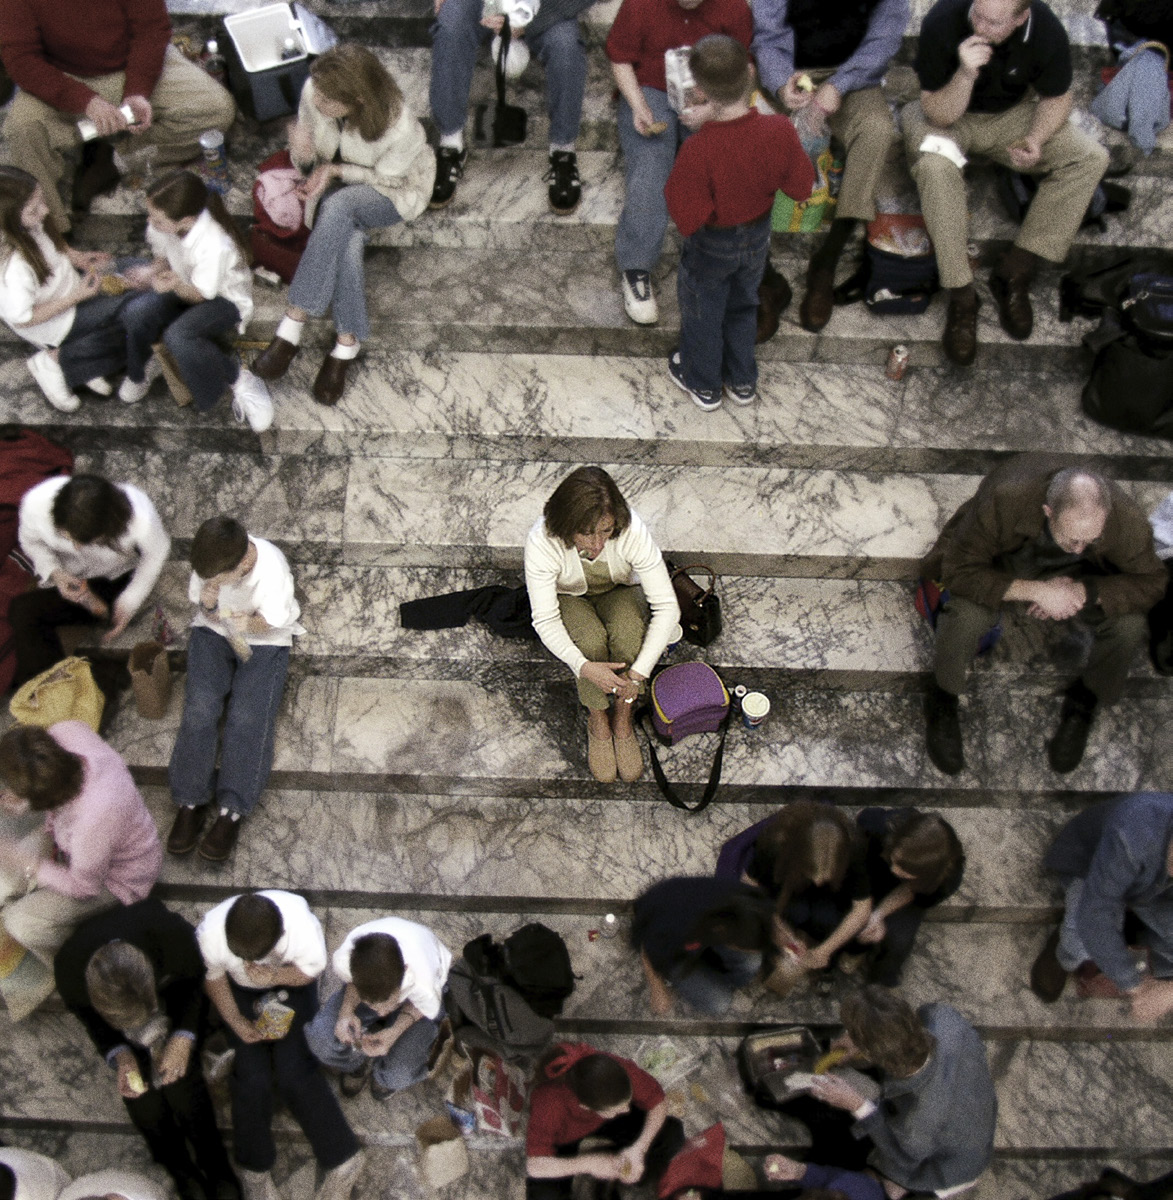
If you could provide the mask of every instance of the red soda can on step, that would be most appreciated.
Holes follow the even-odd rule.
[[[891,349],[886,366],[886,376],[889,380],[898,381],[903,378],[907,367],[909,356],[908,348],[902,344],[898,344]]]

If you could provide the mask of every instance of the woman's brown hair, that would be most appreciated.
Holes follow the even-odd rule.
[[[347,110],[345,121],[367,142],[376,142],[398,121],[403,109],[403,97],[399,86],[372,51],[355,43],[343,43],[328,51],[315,60],[309,71],[315,88],[324,98],[343,104]]]
[[[0,779],[18,797],[27,801],[32,811],[43,812],[59,808],[79,795],[84,784],[85,772],[83,759],[62,747],[47,730],[36,726],[16,726],[0,737]]]
[[[168,173],[152,185],[146,193],[146,200],[172,221],[180,221],[190,217],[197,217],[206,209],[231,238],[241,253],[245,262],[251,265],[252,259],[249,244],[227,211],[219,194],[209,189],[201,178],[190,170],[180,169]]]
[[[611,476],[600,467],[583,466],[570,473],[557,487],[543,508],[547,534],[561,540],[566,547],[573,547],[575,534],[592,533],[602,518],[610,516],[614,522],[612,537],[617,537],[630,526],[631,514],[627,504]]]
[[[770,877],[761,881],[777,892],[776,908],[780,913],[792,897],[802,891],[818,877],[828,876],[828,886],[835,890],[843,883],[856,843],[856,827],[842,811],[828,804],[807,800],[798,800],[786,805],[759,834],[754,845],[754,858],[760,864],[769,864]]]
[[[40,285],[45,283],[51,273],[43,254],[32,234],[22,223],[22,213],[38,186],[37,180],[29,173],[16,167],[0,165],[0,231],[8,253],[17,253],[30,265]],[[68,249],[51,216],[46,216],[42,227],[46,235],[60,251]]]
[[[965,856],[960,840],[951,825],[938,815],[911,810],[894,819],[884,838],[882,855],[889,865],[897,867],[911,875],[912,879],[905,881],[916,894],[933,893],[964,866]]]
[[[845,997],[840,1006],[840,1018],[849,1036],[865,1058],[895,1078],[908,1078],[924,1065],[935,1048],[937,1040],[924,1026],[915,1010],[905,1000],[880,985],[869,985]]]

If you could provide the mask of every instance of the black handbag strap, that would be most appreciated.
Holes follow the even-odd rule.
[[[506,16],[500,35],[500,43],[499,50],[495,64],[495,73],[497,104],[502,107],[505,105],[505,85],[506,81],[505,66],[511,42],[511,25]]]
[[[692,579],[692,571],[706,572],[709,577],[708,586],[704,588],[704,595],[698,598],[699,603],[715,592],[715,588],[717,577],[715,572],[705,564],[699,563],[694,563],[680,566],[669,565],[670,577],[674,582],[676,577],[682,575],[686,576],[698,587],[702,586]]]
[[[648,726],[648,708],[642,708],[638,716],[640,726],[643,730],[647,739],[652,772],[660,792],[671,805],[686,812],[699,813],[709,805],[715,796],[721,779],[725,743],[733,710],[731,703],[719,727],[719,740],[703,795],[697,803],[691,806],[678,795],[668,781],[659,760],[655,744],[655,734]]]

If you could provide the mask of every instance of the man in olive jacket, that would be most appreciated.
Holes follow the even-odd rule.
[[[1048,744],[1049,763],[1059,773],[1075,769],[1082,757],[1098,703],[1112,704],[1119,698],[1133,660],[1146,636],[1145,614],[1163,594],[1167,576],[1154,551],[1151,529],[1140,507],[1115,484],[1088,467],[1070,467],[1056,455],[1024,454],[1002,463],[983,480],[976,494],[953,515],[921,566],[922,579],[940,581],[944,596],[936,627],[934,682],[925,703],[928,756],[947,775],[965,767],[957,701],[980,638],[997,622],[999,606],[1007,602],[1025,603],[1027,615],[1042,620],[1080,619],[1095,636],[1082,676],[1065,691],[1058,730]]]

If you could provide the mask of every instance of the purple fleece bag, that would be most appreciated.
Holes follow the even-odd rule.
[[[651,712],[653,724],[660,737],[674,744],[690,734],[718,730],[729,708],[730,698],[718,674],[708,664],[701,662],[684,662],[665,668],[653,677],[651,688]]]

